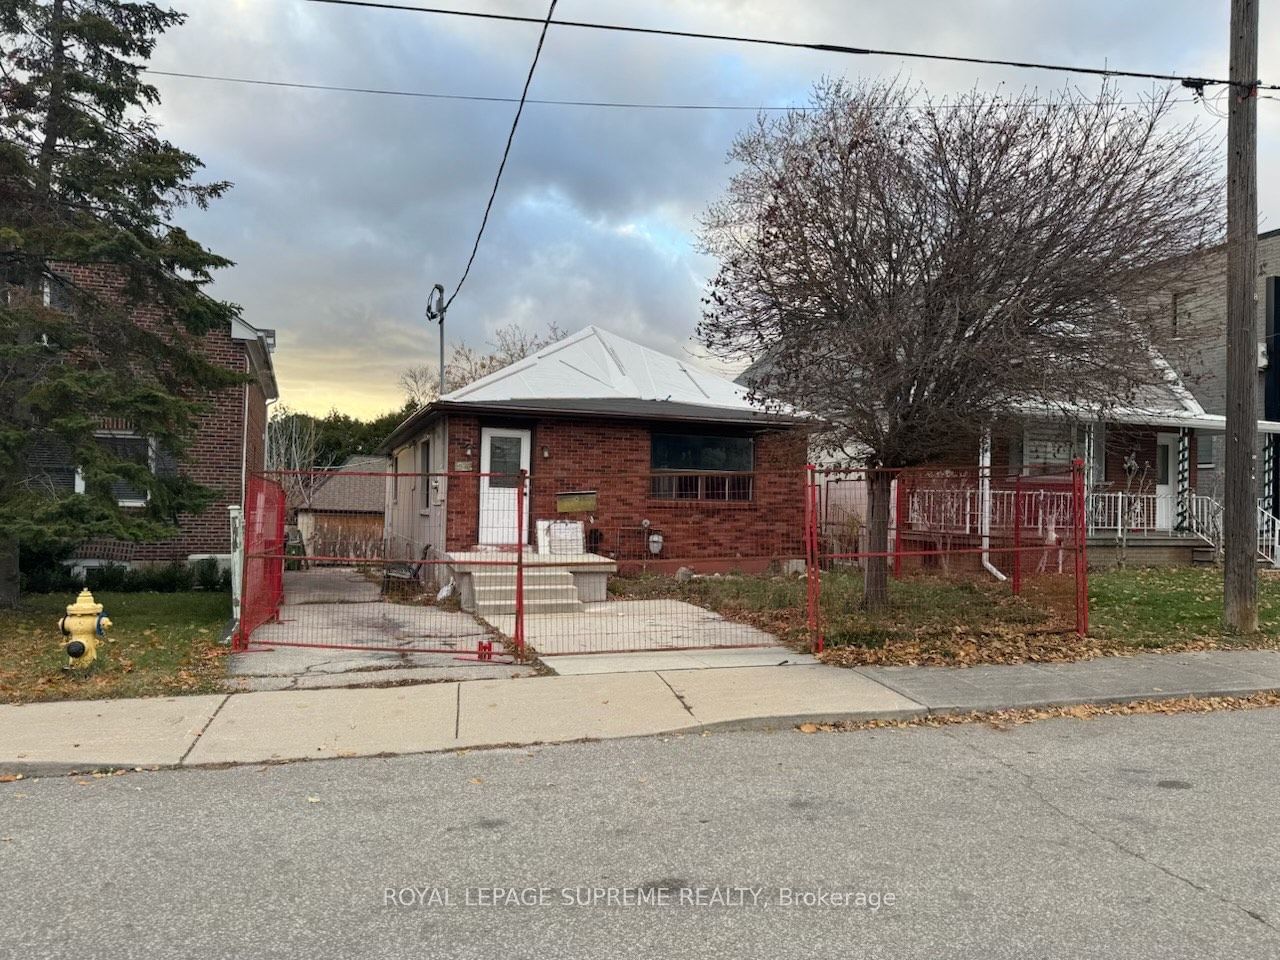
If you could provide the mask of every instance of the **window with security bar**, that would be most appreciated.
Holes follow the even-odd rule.
[[[651,437],[651,497],[662,500],[730,501],[751,501],[753,494],[754,441],[751,437],[701,434],[655,434]]]

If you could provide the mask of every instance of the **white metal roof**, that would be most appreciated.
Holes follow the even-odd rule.
[[[443,396],[441,400],[470,402],[523,400],[619,398],[666,401],[704,406],[752,409],[743,387],[678,359],[594,326],[588,326],[577,333],[551,345],[526,358]]]

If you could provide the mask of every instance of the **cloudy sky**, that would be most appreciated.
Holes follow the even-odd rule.
[[[157,115],[170,139],[204,159],[209,177],[235,182],[227,199],[185,220],[194,235],[238,264],[219,279],[214,293],[242,304],[248,321],[279,331],[276,363],[285,403],[301,409],[372,415],[400,405],[399,372],[435,357],[435,332],[422,321],[424,299],[434,281],[453,289],[466,261],[515,105],[250,86],[154,76],[164,100]],[[697,252],[694,237],[698,215],[726,185],[726,148],[751,111],[630,110],[527,105],[476,266],[449,314],[449,339],[481,346],[494,329],[513,321],[534,330],[553,320],[571,332],[591,322],[668,352],[700,360],[693,336],[703,284],[715,266]],[[735,0],[560,0],[556,17],[944,53],[1226,76],[1228,0]],[[282,0],[170,0],[190,18],[161,41],[151,64],[157,69],[291,82],[500,97],[519,95],[539,26]],[[529,95],[536,98],[765,106],[801,105],[816,78],[906,76],[939,95],[975,89],[1059,89],[1068,79],[1054,73],[823,54],[552,27]],[[1280,227],[1280,180],[1268,162],[1280,146],[1280,100],[1260,101],[1260,226]],[[544,0],[439,0],[457,8],[544,16]],[[1280,82],[1280,40],[1263,7],[1261,77]],[[1188,102],[1180,111],[1224,138],[1226,126],[1203,105]],[[1076,77],[1079,88],[1091,93],[1101,81]],[[1132,82],[1122,88],[1137,95],[1151,86]]]

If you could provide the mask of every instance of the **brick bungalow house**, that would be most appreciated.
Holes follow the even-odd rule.
[[[194,560],[211,556],[227,562],[232,549],[228,508],[242,506],[247,475],[264,469],[268,405],[279,397],[271,355],[275,346],[275,330],[257,328],[238,318],[226,327],[205,333],[202,343],[205,359],[250,376],[249,382],[224,389],[208,398],[209,408],[198,420],[193,441],[180,462],[125,423],[104,420],[98,433],[103,443],[114,445],[123,456],[133,453],[146,458],[154,471],[180,470],[216,492],[212,501],[202,513],[180,515],[177,536],[163,541],[142,543],[103,541],[80,544],[72,558],[72,565],[80,568],[110,564],[139,565]],[[73,284],[105,298],[121,298],[122,282],[118,274],[106,267],[68,264],[58,270]],[[52,489],[75,490],[80,485],[75,466],[50,451],[34,467],[42,472]],[[143,305],[132,308],[131,319],[142,326],[163,323],[160,308]],[[116,492],[123,507],[137,502],[138,493],[122,487]],[[50,291],[51,305],[57,306],[57,292]]]
[[[582,538],[571,548],[587,561],[609,561],[609,572],[631,568],[673,572],[682,565],[704,572],[759,568],[803,556],[804,475],[807,447],[806,423],[798,418],[767,414],[747,402],[743,389],[728,380],[591,325],[533,355],[440,398],[402,422],[381,446],[395,475],[387,479],[386,526],[389,553],[407,559],[453,559],[523,543],[531,553],[557,535]],[[528,496],[518,494],[518,473],[528,471]]]

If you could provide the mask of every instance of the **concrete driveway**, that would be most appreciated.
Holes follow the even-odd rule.
[[[278,621],[262,625],[254,631],[249,650],[230,657],[230,690],[308,689],[343,686],[376,686],[442,680],[489,679],[532,674],[532,667],[475,660],[479,643],[496,639],[491,630],[467,613],[426,604],[426,595],[383,597],[381,582],[352,567],[317,567],[284,573],[284,598]],[[500,644],[496,644],[498,660],[502,660]]]
[[[532,666],[512,663],[498,652],[494,661],[483,662],[468,654],[399,652],[305,647],[263,646],[255,644],[247,651],[230,655],[228,687],[230,691],[250,691],[378,686],[458,680],[498,679],[531,675],[536,672]]]
[[[525,620],[525,640],[542,656],[638,651],[667,651],[694,648],[705,650],[721,647],[777,646],[777,637],[755,627],[727,620],[715,612],[683,601],[670,599],[618,600],[583,604],[582,611],[566,613],[528,613]],[[514,631],[514,615],[498,615],[487,618],[494,628],[508,636]]]

